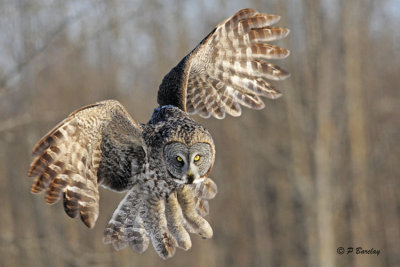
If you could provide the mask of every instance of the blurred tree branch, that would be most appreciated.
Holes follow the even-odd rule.
[[[40,121],[41,122],[54,122],[57,118],[57,114],[59,113],[55,110],[53,111],[49,111],[39,117],[35,117],[30,113],[25,113],[21,115],[7,119],[2,121],[0,125],[0,134],[7,131],[12,131],[17,128],[21,126],[29,124]]]
[[[70,16],[64,19],[56,28],[46,35],[45,40],[42,45],[38,47],[31,53],[21,61],[17,63],[15,68],[3,76],[0,82],[0,96],[6,92],[8,88],[7,86],[9,82],[16,77],[27,67],[39,56],[49,47],[51,46],[56,39],[70,24],[78,21],[82,16],[86,14],[87,10],[88,9],[84,9],[76,15]]]
[[[73,16],[67,18],[50,33],[47,36],[46,41],[43,42],[43,45],[37,48],[26,58],[23,61],[19,62],[15,68],[4,76],[0,81],[0,96],[4,94],[8,89],[7,85],[10,81],[16,77],[26,68],[38,57],[42,54],[54,43],[56,39],[70,24],[78,21],[82,16],[86,14],[87,10],[86,9]],[[139,8],[137,6],[134,11],[130,12],[129,14],[118,20],[110,19],[108,23],[104,26],[98,29],[90,36],[86,40],[86,42],[94,39],[99,37],[103,33],[118,26],[120,26],[128,22],[137,14]],[[65,54],[66,57],[68,55],[78,48],[84,46],[81,43],[80,45],[73,47],[74,48]]]
[[[29,122],[32,118],[30,113],[26,113],[22,115],[14,118],[10,118],[2,122],[0,126],[0,133],[7,131],[12,130],[17,127],[25,124]]]

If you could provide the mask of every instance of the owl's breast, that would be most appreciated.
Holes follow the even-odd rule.
[[[166,198],[168,196],[180,186],[180,185],[173,182],[166,168],[161,167],[166,165],[164,164],[159,164],[158,160],[152,161],[150,159],[150,163],[146,165],[146,170],[138,177],[138,181],[141,189],[141,193],[151,196]]]

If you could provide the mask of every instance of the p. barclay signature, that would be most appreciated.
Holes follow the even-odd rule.
[[[339,247],[337,250],[337,253],[341,255],[347,252],[346,255],[355,253],[355,254],[359,255],[362,254],[366,254],[379,256],[380,252],[381,252],[380,249],[373,249],[375,248],[367,249],[363,249],[362,247],[358,247],[354,249],[353,247],[348,247],[347,250],[343,247]]]

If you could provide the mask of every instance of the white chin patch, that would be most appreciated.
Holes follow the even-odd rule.
[[[205,177],[203,177],[201,178],[196,179],[192,182],[195,184],[202,183],[205,179]]]

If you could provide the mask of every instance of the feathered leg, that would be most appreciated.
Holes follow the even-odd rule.
[[[178,243],[178,246],[183,249],[186,250],[190,249],[192,244],[190,237],[188,233],[185,229],[183,225],[184,220],[180,206],[177,197],[176,192],[175,192],[169,196],[166,202],[166,209],[165,211],[167,220],[168,228],[172,235],[174,236]]]
[[[196,233],[200,235],[205,238],[211,238],[213,234],[213,231],[209,223],[196,212],[195,201],[192,190],[189,186],[184,186],[177,190],[177,198],[182,210],[183,216],[187,224],[186,226],[188,231]]]

